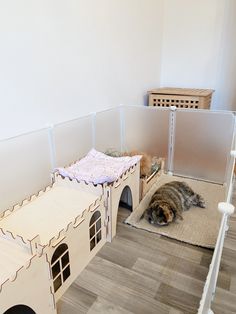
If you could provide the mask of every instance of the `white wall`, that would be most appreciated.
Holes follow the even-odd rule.
[[[0,1],[0,126],[0,139],[45,126],[46,124],[64,121],[95,111],[122,104],[143,104],[146,91],[160,84],[161,43],[162,35],[162,0],[66,0],[43,0],[39,1],[23,0]]]
[[[222,40],[220,50],[220,55],[218,75],[217,76],[216,89],[218,92],[218,96],[215,102],[215,108],[218,109],[224,108],[224,109],[236,111],[236,0],[227,0],[226,5],[224,17],[224,23],[223,27]]]
[[[147,90],[160,86],[199,87],[216,89],[212,108],[236,110],[236,94],[235,90],[236,66],[236,0],[68,0],[43,0],[39,1],[21,0],[0,1],[0,139],[43,127],[48,124],[66,121],[91,112],[123,104],[144,105]]]
[[[235,34],[236,6],[236,0],[164,0],[164,7],[163,45],[162,52],[161,86],[170,86],[202,88],[211,88],[215,89],[212,107],[214,109],[232,109],[236,110],[236,101],[234,89],[236,77],[236,51],[235,46],[236,38]]]

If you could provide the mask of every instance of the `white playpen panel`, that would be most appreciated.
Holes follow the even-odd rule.
[[[226,190],[227,202],[231,202],[233,185],[234,173],[235,160],[236,144],[236,138],[235,133],[236,129],[234,129],[234,134],[232,142],[232,148],[230,158],[228,164],[226,175]],[[235,123],[234,128],[236,127],[236,124]]]
[[[231,149],[234,129],[234,115],[229,112],[216,112],[204,110],[177,110],[176,115],[176,123],[174,145],[174,151],[173,172],[178,175],[188,176],[220,183],[226,182],[227,171],[227,167],[229,163]]]
[[[51,162],[49,142],[48,139],[48,129],[44,129],[39,131],[34,132],[9,139],[0,142],[0,167],[1,171],[0,182],[0,210],[1,212],[28,197],[31,195],[36,193],[42,189],[50,183]]]
[[[52,131],[53,136],[52,139],[52,145],[54,152],[55,164],[53,165],[57,167],[62,166],[67,166],[71,163],[86,155],[89,150],[93,147],[93,114],[88,116],[82,117],[75,120],[70,121],[63,123],[55,125]]]
[[[131,150],[138,150],[146,152],[154,156],[163,157],[167,158],[168,154],[169,130],[169,125],[170,109],[162,109],[147,107],[125,106],[122,107],[124,143],[124,150],[130,151]]]
[[[120,151],[121,149],[121,131],[120,124],[121,126],[120,115],[120,108],[113,108],[115,109],[111,109],[104,111],[96,113],[95,118],[95,129],[94,127],[95,135],[95,148],[98,150],[103,152],[109,149],[117,150]]]

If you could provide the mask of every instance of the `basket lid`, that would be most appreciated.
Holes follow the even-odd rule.
[[[214,91],[213,89],[201,89],[183,88],[178,88],[162,87],[164,88],[159,88],[148,91],[149,94],[163,94],[176,95],[195,96],[207,96],[211,95]]]

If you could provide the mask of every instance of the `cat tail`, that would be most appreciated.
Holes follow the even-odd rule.
[[[201,195],[197,194],[195,194],[195,196],[193,200],[193,205],[203,208],[207,207],[206,206],[205,201]]]

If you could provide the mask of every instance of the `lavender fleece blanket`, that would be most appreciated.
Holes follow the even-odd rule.
[[[88,183],[98,184],[109,183],[116,181],[119,177],[138,162],[143,157],[140,155],[129,157],[111,157],[101,152],[91,149],[87,155],[83,158],[74,164],[69,167],[65,168],[60,167],[56,169],[62,176],[67,177],[74,179],[74,178],[80,181],[84,181]]]

